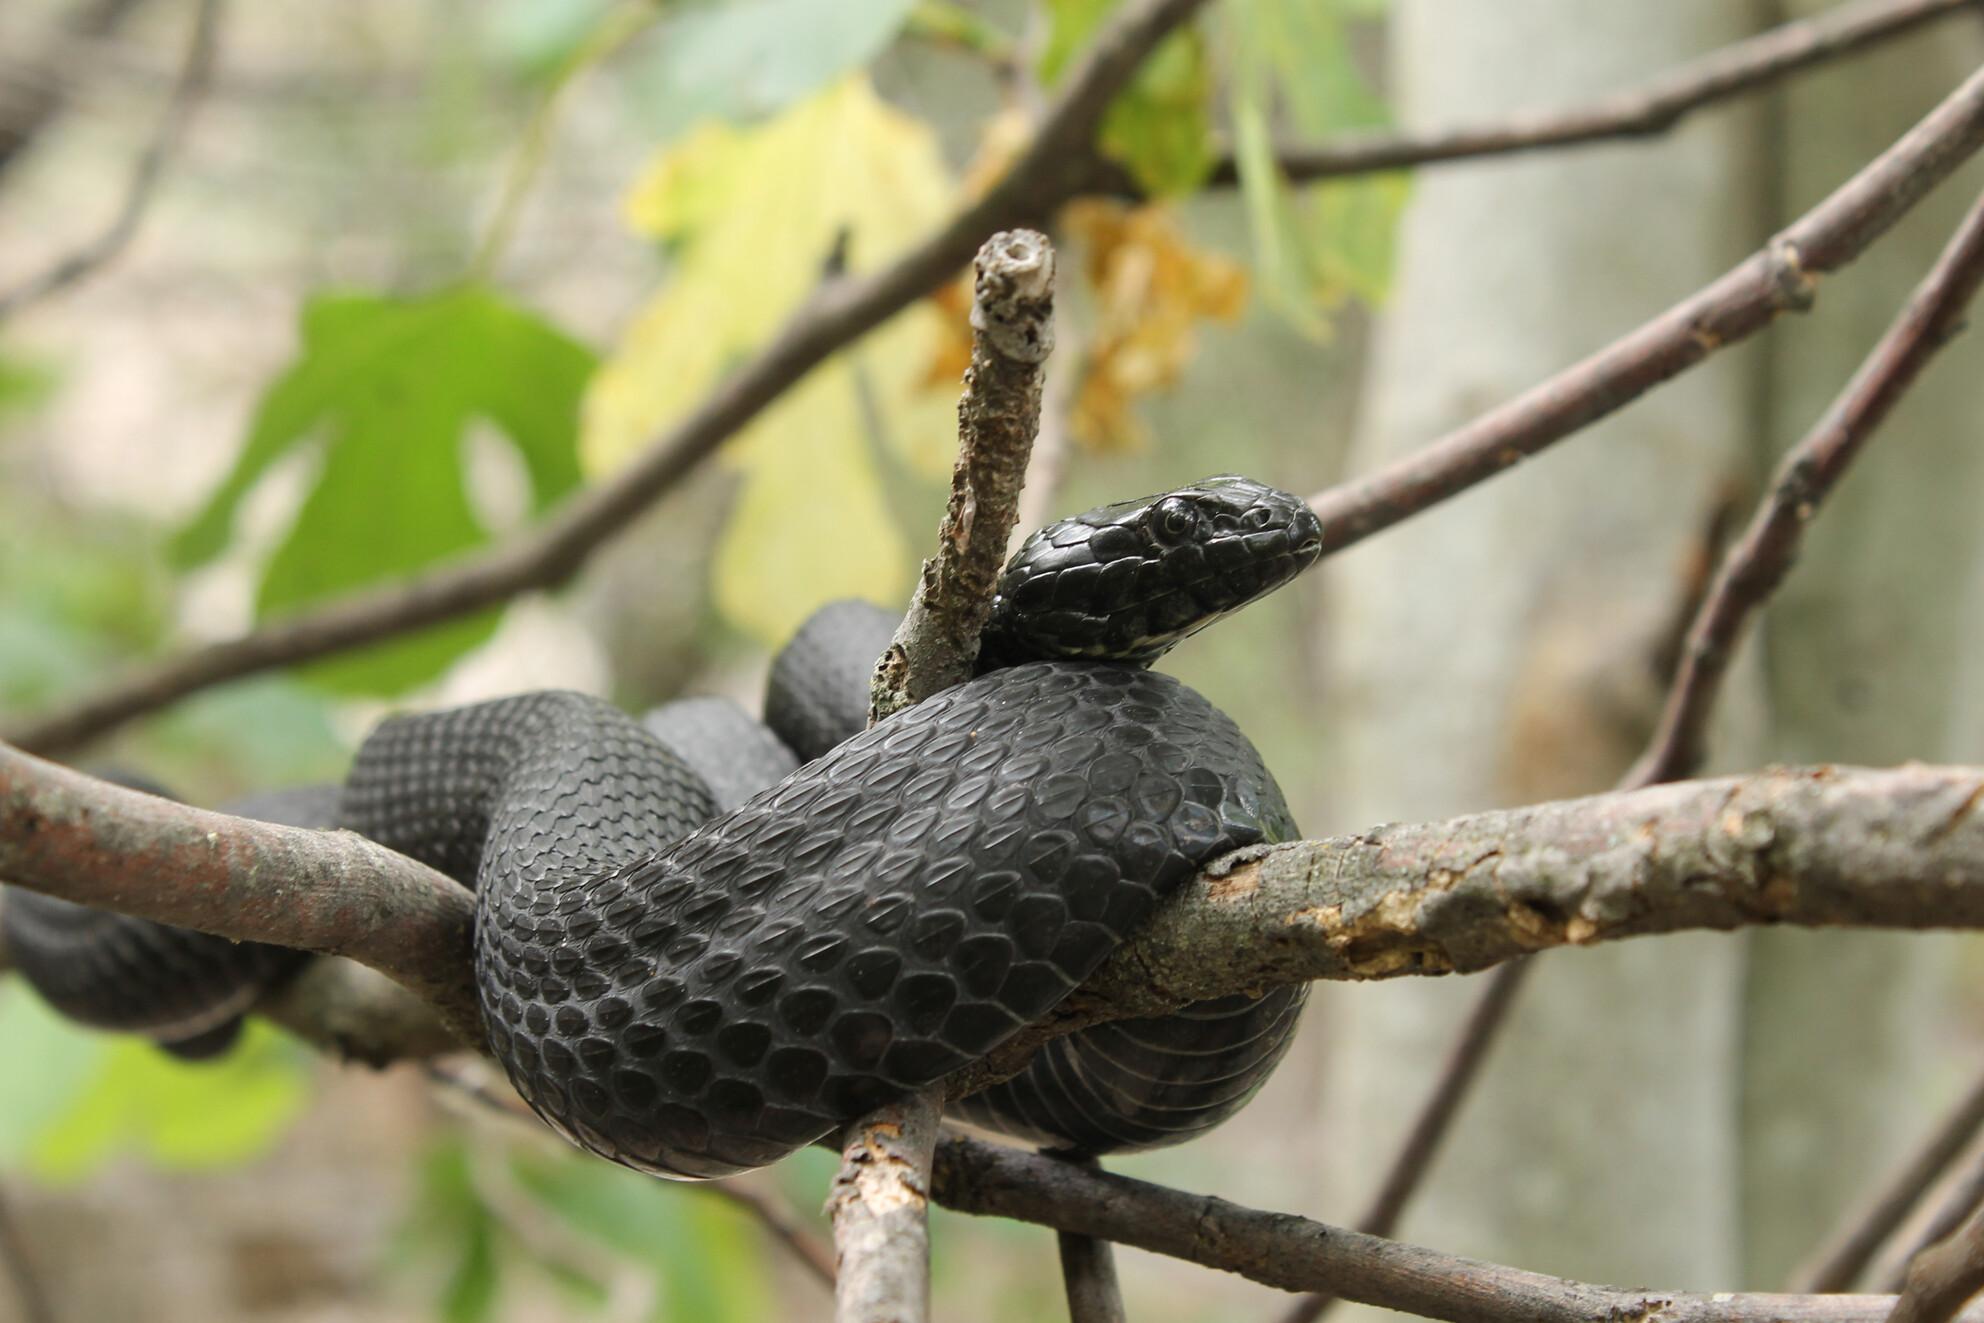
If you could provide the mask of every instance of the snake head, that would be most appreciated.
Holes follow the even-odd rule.
[[[1049,525],[1030,536],[1010,559],[1000,579],[982,645],[981,666],[1050,659],[1105,659],[1146,665],[1205,625],[1284,585],[1320,557],[1322,543],[1321,523],[1300,498],[1245,477],[1224,474],[1151,497],[1105,506]]]

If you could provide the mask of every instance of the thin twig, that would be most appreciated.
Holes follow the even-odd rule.
[[[1632,776],[1645,784],[1691,774],[1703,761],[1707,722],[1736,646],[1749,620],[1783,581],[1798,556],[1805,528],[1858,454],[1932,358],[1961,331],[1965,313],[1984,278],[1984,197],[1979,198],[1900,314],[1820,421],[1780,462],[1769,493],[1736,546],[1728,553],[1688,634],[1679,669],[1655,736]]]
[[[1984,1129],[1984,1075],[1980,1075],[1963,1097],[1913,1155],[1887,1179],[1867,1203],[1853,1209],[1828,1241],[1792,1275],[1789,1289],[1808,1292],[1836,1292],[1850,1289],[1882,1246],[1907,1217],[1942,1174]]]
[[[1454,1323],[1592,1323],[1596,1320],[1657,1319],[1662,1323],[1880,1323],[1893,1307],[1894,1296],[1803,1295],[1667,1292],[1599,1286],[1475,1260],[1322,1224],[1289,1214],[1261,1211],[954,1135],[940,1142],[933,1170],[933,1195],[941,1204],[964,1213],[1012,1218],[1069,1230],[1233,1273],[1281,1290],[1329,1292],[1357,1302]]]
[[[31,1251],[17,1224],[5,1190],[0,1188],[0,1271],[7,1276],[19,1306],[23,1323],[56,1323],[56,1316],[51,1299],[36,1269]]]
[[[1046,362],[1053,348],[1055,250],[1043,234],[1020,229],[995,235],[980,248],[975,265],[972,351],[958,408],[959,450],[935,556],[925,560],[910,608],[877,666],[871,701],[871,723],[971,677],[977,660],[980,635],[990,614],[993,593],[1018,513],[1020,495],[1039,422]]]
[[[1373,1199],[1356,1226],[1361,1233],[1388,1237],[1394,1233],[1403,1211],[1433,1165],[1433,1160],[1487,1059],[1532,962],[1518,959],[1495,970],[1478,998],[1437,1079]],[[1314,1323],[1329,1311],[1339,1297],[1315,1293],[1297,1302],[1284,1314],[1282,1323]]]
[[[1957,1230],[1914,1255],[1907,1265],[1904,1286],[1887,1323],[1944,1323],[1955,1316],[1972,1297],[1984,1290],[1984,1210],[1979,1210]]]
[[[1491,478],[1625,405],[1711,355],[1763,329],[1784,313],[1810,309],[1819,278],[1853,260],[1984,143],[1984,70],[1974,74],[1900,140],[1748,259],[1707,287],[1583,361],[1426,447],[1366,477],[1317,494],[1310,503],[1323,522],[1325,554],[1353,544]]]
[[[1432,164],[1666,134],[1691,112],[1903,35],[1963,11],[1979,12],[1978,0],[1865,0],[1840,5],[1807,19],[1791,21],[1692,60],[1632,88],[1577,107],[1515,115],[1491,124],[1418,133],[1374,132],[1344,136],[1312,147],[1290,146],[1277,149],[1278,165],[1289,180],[1305,182]],[[1210,182],[1223,185],[1238,182],[1237,162],[1228,157],[1215,168]]]
[[[510,161],[492,215],[468,266],[466,279],[477,281],[489,279],[511,241],[530,191],[546,160],[559,115],[573,87],[582,75],[610,58],[657,19],[660,7],[650,0],[637,0],[607,12],[579,46],[557,67],[526,124],[522,141]]]
[[[67,102],[67,88],[62,80],[54,79],[34,84],[19,91],[0,119],[0,179],[20,160],[26,148],[57,118]],[[139,6],[140,0],[91,0],[70,12],[62,31],[45,51],[37,53],[36,63],[42,67],[68,63],[69,49],[99,40],[116,31]]]
[[[879,1108],[847,1129],[841,1165],[826,1207],[833,1223],[836,1249],[836,1323],[925,1323],[929,1316],[929,1247],[927,1213],[931,1162],[939,1130],[944,1096],[941,1087],[919,1092]]]
[[[1906,1246],[1895,1255],[1890,1270],[1877,1276],[1887,1291],[1900,1291],[1907,1284],[1912,1263],[1925,1251],[1953,1234],[1958,1227],[1984,1207],[1984,1154],[1975,1154],[1969,1167],[1954,1180],[1926,1221]]]
[[[168,102],[156,122],[152,136],[131,173],[119,208],[106,230],[12,289],[0,292],[0,323],[24,308],[71,287],[110,264],[134,240],[162,176],[167,160],[179,144],[210,78],[218,48],[222,8],[221,0],[199,0],[181,70]]]
[[[967,262],[985,235],[1050,214],[1082,185],[1078,160],[1110,103],[1157,43],[1194,13],[1206,0],[1134,0],[1121,6],[1064,82],[1032,140],[1004,177],[884,271],[833,282],[815,293],[761,351],[612,480],[577,494],[546,522],[518,538],[412,578],[362,591],[228,639],[144,666],[57,710],[0,736],[19,747],[45,753],[66,749],[210,685],[347,649],[495,605],[528,590],[557,587],[575,573],[594,552],[820,362],[943,283]]]

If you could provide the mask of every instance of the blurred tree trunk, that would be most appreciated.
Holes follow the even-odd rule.
[[[1333,569],[1340,781],[1335,828],[1602,790],[1624,770],[1645,738],[1663,680],[1664,653],[1713,509],[1732,484],[1754,484],[1764,419],[1782,416],[1793,434],[1813,410],[1776,408],[1765,357],[1752,350],[1708,365],[1562,450],[1344,557]],[[1744,1225],[1767,1201],[1744,1198],[1745,944],[1711,937],[1548,956],[1534,972],[1489,1069],[1402,1233],[1453,1250],[1589,1278],[1707,1288],[1734,1285],[1745,1272]],[[1381,319],[1354,468],[1367,469],[1410,450],[1584,355],[1719,273],[1768,234],[1777,196],[1765,118],[1749,105],[1707,113],[1661,142],[1423,171],[1404,226],[1396,297]],[[1764,5],[1716,0],[1502,0],[1399,0],[1393,26],[1394,103],[1404,124],[1432,126],[1590,98],[1745,35],[1772,18]],[[1329,995],[1339,1046],[1325,1121],[1339,1140],[1332,1213],[1343,1217],[1375,1183],[1480,983],[1408,981]],[[1757,667],[1742,668],[1715,743],[1721,765],[1753,765],[1763,753]],[[1891,1102],[1893,1075],[1856,1070],[1825,1085]],[[1805,340],[1846,334],[1829,289],[1817,321],[1790,330]],[[1857,146],[1814,172],[1832,182],[1863,155]],[[1890,1014],[1862,988],[1853,1020]],[[1832,1171],[1820,1179],[1858,1187],[1858,1172]],[[1785,191],[1797,206],[1817,195],[1803,184]],[[1829,390],[1846,377],[1843,363],[1822,373]]]

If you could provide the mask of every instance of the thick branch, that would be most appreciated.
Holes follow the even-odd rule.
[[[1293,1215],[1260,1211],[969,1139],[948,1136],[937,1148],[932,1194],[940,1203],[963,1212],[1020,1219],[1117,1242],[1229,1272],[1284,1290],[1326,1292],[1349,1300],[1456,1323],[1580,1323],[1656,1318],[1664,1323],[1876,1323],[1888,1316],[1895,1297],[1669,1293],[1593,1285],[1478,1261],[1313,1222]]]
[[[968,261],[984,235],[1048,216],[1082,186],[1081,146],[1092,139],[1101,115],[1152,48],[1203,4],[1205,0],[1135,0],[1123,6],[1064,83],[1031,142],[1005,177],[936,232],[881,272],[829,283],[796,312],[774,339],[633,463],[608,482],[579,493],[543,525],[524,536],[418,577],[368,590],[226,640],[148,665],[65,707],[6,733],[7,741],[38,752],[62,751],[210,685],[374,642],[500,603],[523,592],[560,585],[595,551],[820,362],[937,287]]]
[[[222,0],[199,0],[182,68],[165,108],[155,122],[153,134],[134,167],[119,208],[104,231],[46,269],[0,295],[0,323],[30,303],[37,302],[79,282],[117,258],[135,236],[170,155],[182,137],[195,107],[207,87],[218,47]]]
[[[1317,494],[1310,503],[1324,523],[1324,552],[1340,550],[1488,479],[1623,406],[1712,354],[1763,329],[1784,312],[1808,310],[1814,300],[1818,276],[1837,270],[1854,259],[1984,143],[1984,71],[1977,72],[1898,142],[1755,254],[1709,286],[1604,349],[1473,422],[1367,477]]]
[[[355,834],[291,828],[201,810],[104,782],[0,745],[0,879],[77,902],[242,940],[256,940],[359,960],[435,1005],[467,1043],[481,1042],[469,954],[473,907],[471,893],[442,875]]]
[[[1693,624],[1656,735],[1634,773],[1648,783],[1692,774],[1704,757],[1707,722],[1745,624],[1788,575],[1799,553],[1805,529],[1874,431],[1881,425],[1930,360],[1962,330],[1965,313],[1984,278],[1984,197],[1980,197],[1901,313],[1821,420],[1780,462],[1768,494],[1740,540],[1725,559]]]
[[[1917,929],[1984,927],[1984,769],[1908,765],[1897,769],[1793,768],[1604,795],[1240,852],[1212,868],[1162,910],[1046,1023],[1029,1027],[989,1059],[949,1081],[955,1097],[1017,1068],[1040,1042],[1103,1020],[1159,1014],[1196,1000],[1314,979],[1361,979],[1476,971],[1544,949],[1686,930],[1729,930],[1763,923]]]
[[[255,1011],[321,1051],[339,1060],[382,1068],[396,1061],[426,1059],[463,1050],[465,1043],[431,1003],[376,970],[350,960],[325,957],[310,962],[256,1004]]]
[[[1291,146],[1277,152],[1278,163],[1289,180],[1305,182],[1446,162],[1665,134],[1692,112],[1913,31],[1962,11],[1979,12],[1978,0],[1865,0],[1840,5],[1810,18],[1788,22],[1666,71],[1641,85],[1574,108],[1518,114],[1495,123],[1418,133],[1376,132],[1348,135],[1311,147]],[[1229,185],[1238,181],[1238,165],[1230,157],[1216,167],[1210,182]]]

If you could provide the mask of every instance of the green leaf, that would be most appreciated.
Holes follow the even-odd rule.
[[[308,1095],[306,1055],[269,1027],[251,1021],[240,1042],[226,1057],[210,1063],[179,1063],[143,1040],[122,1036],[108,1039],[87,1082],[70,1093],[60,1116],[35,1133],[27,1155],[30,1168],[43,1179],[66,1182],[82,1178],[118,1154],[134,1152],[162,1168],[203,1168],[233,1165],[261,1155],[300,1113]]]
[[[748,120],[770,116],[809,96],[848,71],[869,64],[901,30],[916,0],[733,0],[728,4],[692,6],[665,20],[639,46],[652,55],[630,61],[630,75],[646,112],[665,137],[671,137],[703,119]]]
[[[1238,167],[1265,298],[1304,332],[1319,335],[1327,328],[1319,312],[1349,296],[1376,304],[1389,292],[1396,227],[1409,191],[1409,176],[1396,173],[1322,183],[1297,196],[1281,175],[1273,154],[1273,107],[1284,106],[1293,135],[1309,142],[1351,129],[1380,127],[1389,122],[1388,110],[1360,75],[1348,41],[1348,22],[1368,16],[1369,6],[1356,0],[1238,0],[1226,10],[1235,51],[1230,107]]]
[[[1162,42],[1110,107],[1102,124],[1100,144],[1105,154],[1125,165],[1144,190],[1156,198],[1193,192],[1205,179],[1216,159],[1210,116],[1213,81],[1204,39],[1197,29],[1188,26]],[[1049,0],[1050,29],[1037,66],[1043,82],[1052,85],[1082,51],[1119,0]]]
[[[469,505],[461,449],[471,423],[489,421],[513,444],[527,473],[533,507],[541,511],[577,484],[576,431],[579,399],[595,363],[591,351],[485,288],[465,288],[404,300],[367,294],[318,296],[303,309],[300,356],[265,393],[236,466],[174,544],[180,565],[202,564],[225,548],[242,498],[280,461],[303,449],[318,458],[316,479],[289,531],[265,567],[257,598],[258,617],[267,616],[420,568],[487,540],[488,533]],[[493,630],[495,613],[482,613],[312,668],[312,677],[339,689],[388,694],[431,678]]]

